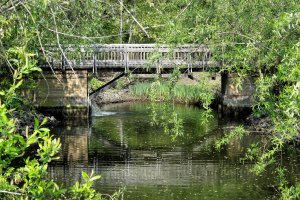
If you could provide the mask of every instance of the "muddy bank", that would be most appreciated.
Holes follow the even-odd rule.
[[[268,135],[275,134],[279,135],[281,133],[276,133],[273,128],[274,126],[274,124],[270,118],[266,116],[258,117],[256,117],[252,114],[247,117],[245,122],[246,128],[247,128],[254,132],[258,134],[264,134]],[[289,141],[292,145],[294,141],[295,143],[296,141],[297,145],[300,145],[300,128],[298,128],[298,134],[292,138],[294,139]]]
[[[271,129],[270,128],[274,125],[271,119],[268,117],[267,116],[257,117],[252,114],[251,114],[246,118],[245,123],[246,121],[246,126],[250,129],[258,133],[264,134],[268,134],[271,133]]]
[[[114,103],[130,102],[131,101],[141,100],[143,99],[132,95],[131,95],[128,88],[126,88],[124,89],[118,90],[114,89],[110,89],[104,92],[98,94],[93,100],[94,101],[99,105]],[[145,98],[146,100],[146,97]]]

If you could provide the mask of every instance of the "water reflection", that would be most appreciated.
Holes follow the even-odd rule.
[[[101,174],[102,179],[94,184],[98,191],[111,193],[120,187],[126,186],[125,199],[255,199],[263,199],[267,193],[259,189],[263,181],[249,172],[251,164],[242,165],[239,161],[240,155],[248,144],[260,138],[247,137],[240,141],[231,141],[224,151],[216,153],[212,147],[216,138],[222,135],[224,127],[234,126],[234,123],[222,120],[212,119],[205,125],[201,124],[201,110],[192,107],[176,106],[175,110],[183,120],[184,137],[180,137],[176,141],[172,141],[169,135],[163,133],[160,126],[150,126],[150,113],[146,108],[145,104],[118,104],[104,107],[101,111],[114,114],[98,117],[93,117],[90,123],[76,124],[69,124],[56,129],[56,134],[61,138],[62,146],[61,159],[50,166],[50,176],[59,182],[69,185],[73,184],[77,180],[81,180],[80,176],[82,171],[90,172],[94,170],[96,174]]]

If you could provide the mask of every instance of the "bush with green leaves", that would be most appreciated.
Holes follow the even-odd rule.
[[[24,48],[8,50],[13,58],[17,56],[18,59],[13,59],[15,70],[11,87],[5,89],[0,91],[0,170],[0,198],[3,199],[103,199],[102,195],[96,192],[92,187],[93,182],[101,177],[99,176],[93,176],[93,172],[90,176],[83,171],[82,175],[84,183],[77,182],[74,187],[66,188],[59,186],[52,180],[46,179],[48,165],[53,160],[57,159],[56,155],[59,151],[61,146],[60,140],[50,135],[50,130],[44,126],[47,122],[46,117],[43,121],[39,122],[37,118],[34,119],[34,126],[32,130],[27,127],[21,127],[25,130],[25,134],[21,134],[18,129],[16,123],[18,119],[14,118],[13,112],[18,112],[15,108],[14,99],[18,97],[18,90],[22,84],[24,75],[32,73],[40,70],[40,68],[36,67],[32,57],[35,55],[27,53]],[[111,198],[118,198],[117,193]]]
[[[220,62],[223,66],[222,70],[237,73],[241,80],[245,77],[254,75],[258,77],[256,84],[256,97],[257,101],[253,108],[255,116],[268,116],[273,124],[268,131],[269,136],[267,144],[263,143],[258,144],[255,148],[251,146],[247,155],[251,155],[251,159],[257,161],[253,171],[260,174],[271,168],[283,168],[281,160],[281,155],[289,144],[293,142],[299,134],[300,106],[300,67],[299,45],[300,27],[300,6],[298,1],[294,0],[270,0],[251,1],[217,0],[209,1],[196,1],[190,4],[185,13],[179,17],[173,30],[173,35],[169,35],[166,40],[171,42],[180,40],[183,42],[195,42],[204,43],[209,46],[215,60]],[[288,183],[283,186],[278,187],[283,199],[296,199],[297,197],[288,191],[298,192],[299,196],[298,184]],[[229,137],[236,137],[241,138],[242,128],[238,129],[227,135],[218,145],[229,140]],[[187,34],[180,38],[177,36]],[[287,194],[291,194],[290,198]]]

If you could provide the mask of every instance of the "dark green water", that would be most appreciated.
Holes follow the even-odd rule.
[[[151,111],[147,108],[147,104],[137,103],[126,104],[117,104],[103,107],[90,122],[67,122],[62,126],[55,129],[55,134],[61,138],[62,146],[61,159],[53,163],[49,168],[49,177],[66,185],[70,185],[81,179],[81,172],[86,171],[90,173],[101,174],[102,178],[93,185],[99,191],[109,194],[121,187],[126,187],[123,199],[158,199],[162,200],[167,199],[191,199],[228,200],[241,199],[245,200],[264,199],[269,196],[271,192],[266,186],[269,181],[264,177],[257,177],[248,171],[253,167],[251,163],[240,163],[239,158],[249,144],[262,138],[253,136],[245,138],[241,141],[232,141],[220,152],[216,152],[213,148],[214,141],[231,128],[239,124],[239,122],[222,119],[218,119],[216,115],[203,125],[201,121],[201,115],[203,111],[197,108],[177,105],[173,108],[183,121],[183,129],[184,135],[173,141],[170,135],[166,134],[160,126],[151,126]]]

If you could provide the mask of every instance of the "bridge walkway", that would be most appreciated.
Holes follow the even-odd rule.
[[[208,71],[213,68],[217,68],[220,66],[215,62],[211,61],[212,54],[207,47],[203,45],[196,45],[188,44],[182,45],[172,48],[166,45],[148,44],[92,44],[94,45],[80,46],[81,47],[69,46],[60,48],[54,47],[49,48],[46,53],[49,56],[45,59],[40,61],[40,66],[45,70],[49,69],[65,71],[66,70],[89,70],[95,73],[102,70],[110,70],[121,71],[126,73],[129,71],[153,71],[159,74],[163,70],[173,69],[177,67],[191,71]]]

